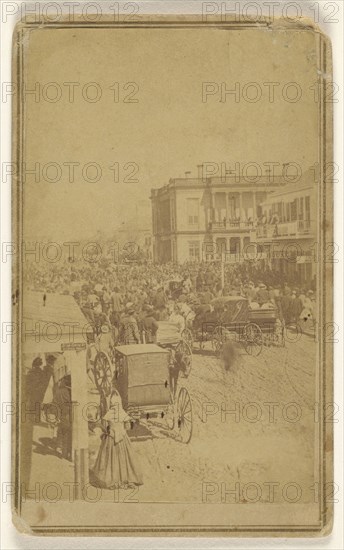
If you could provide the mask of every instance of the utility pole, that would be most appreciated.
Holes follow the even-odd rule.
[[[225,254],[222,248],[221,255],[221,288],[222,292],[224,288],[225,276],[224,266],[225,264]]]

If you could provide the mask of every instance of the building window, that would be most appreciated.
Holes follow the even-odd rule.
[[[191,225],[198,225],[199,221],[199,199],[197,198],[188,198],[187,201],[187,208],[188,224]]]
[[[299,220],[303,220],[304,218],[304,199],[302,196],[299,200]]]
[[[189,260],[192,261],[199,261],[200,259],[200,243],[197,241],[189,241]]]
[[[289,222],[290,220],[290,207],[289,203],[286,203],[285,207],[285,211],[286,221]]]
[[[305,220],[309,221],[310,219],[310,196],[306,196],[305,199]]]
[[[291,221],[296,221],[297,219],[297,199],[294,199],[293,202],[289,203],[291,204],[291,213],[290,218],[291,216]]]

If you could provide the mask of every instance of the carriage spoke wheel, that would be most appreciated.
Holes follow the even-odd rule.
[[[191,399],[189,393],[185,387],[182,387],[179,392],[176,405],[176,415],[175,428],[179,437],[180,441],[186,444],[190,441],[192,434],[192,406]]]
[[[212,345],[213,349],[216,353],[220,352],[226,340],[226,336],[224,328],[220,326],[216,326],[213,332],[212,337]]]
[[[191,330],[187,328],[186,328],[181,332],[181,336],[182,338],[190,347],[192,350],[193,342],[193,336]]]
[[[111,364],[109,359],[107,355],[102,352],[98,352],[95,358],[94,363],[94,377],[96,385],[98,391],[108,395],[111,393],[111,385],[112,379]]]
[[[245,349],[248,354],[253,356],[257,356],[261,353],[263,344],[263,335],[261,329],[256,323],[250,323],[243,327],[243,335],[244,345]]]
[[[182,340],[178,344],[175,349],[175,354],[181,354],[182,356],[182,361],[181,359],[182,367],[180,371],[180,374],[186,378],[188,377],[191,371],[192,365],[192,351],[190,346],[186,341]]]

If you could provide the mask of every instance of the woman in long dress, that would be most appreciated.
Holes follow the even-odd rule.
[[[109,489],[120,488],[143,484],[141,471],[131,443],[126,431],[126,426],[130,422],[130,418],[123,409],[121,397],[118,392],[114,388],[110,398],[109,410],[103,418],[107,422],[107,426],[101,437],[101,442],[94,468],[94,473],[97,483],[100,487]]]

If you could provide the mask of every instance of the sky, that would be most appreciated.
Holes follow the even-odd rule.
[[[307,31],[266,30],[172,29],[120,29],[36,29],[31,31],[24,48],[24,83],[25,97],[24,126],[25,142],[23,158],[26,171],[36,166],[38,177],[28,173],[24,184],[24,239],[74,240],[94,235],[98,230],[111,232],[127,220],[136,217],[146,228],[150,226],[150,188],[164,186],[172,177],[182,177],[186,171],[197,174],[197,165],[206,162],[235,164],[278,162],[297,162],[304,171],[318,161],[318,106],[312,87],[317,79],[317,46],[314,33]],[[201,98],[205,83],[209,83],[210,94]],[[222,91],[236,88],[237,94],[220,95]],[[298,101],[291,101],[297,88],[302,94]],[[269,82],[274,82],[274,97],[269,96]],[[256,102],[250,101],[259,90],[262,96]],[[28,93],[35,88],[36,94]]]

